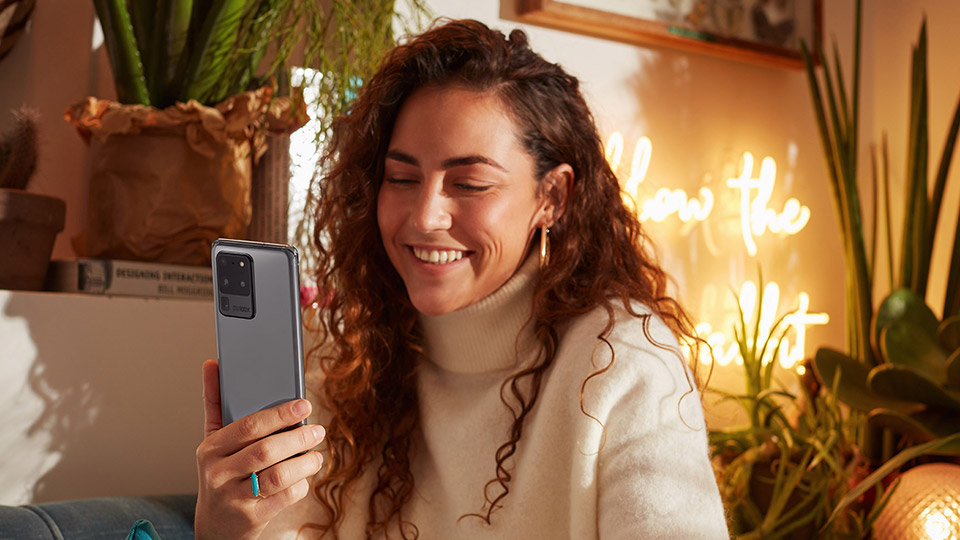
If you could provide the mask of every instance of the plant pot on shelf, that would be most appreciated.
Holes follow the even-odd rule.
[[[64,116],[92,146],[93,160],[86,231],[73,240],[74,248],[80,256],[208,266],[212,242],[220,237],[244,238],[251,218],[251,173],[254,161],[264,152],[267,118],[279,109],[269,87],[234,96],[210,108],[195,102],[179,103],[162,110],[140,105],[123,105],[112,101],[89,98],[70,107]]]
[[[0,259],[0,289],[37,290],[42,289],[55,238],[64,227],[66,206],[62,199],[28,192],[21,190],[0,188],[0,251],[3,255]]]

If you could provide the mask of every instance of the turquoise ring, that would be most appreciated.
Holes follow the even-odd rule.
[[[261,497],[257,473],[255,471],[251,476],[252,492],[255,497]]]

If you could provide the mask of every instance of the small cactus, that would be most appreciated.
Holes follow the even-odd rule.
[[[38,142],[37,127],[39,115],[36,111],[25,106],[13,111],[15,122],[14,127],[0,136],[0,188],[19,189],[25,189],[36,167]]]

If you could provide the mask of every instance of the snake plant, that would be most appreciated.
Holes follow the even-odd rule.
[[[370,73],[393,42],[394,0],[333,0],[329,2],[310,0],[92,0],[101,24],[119,101],[123,103],[149,105],[161,108],[194,99],[209,106],[271,79],[287,81],[290,57],[302,50],[301,67],[315,68],[325,75],[324,91],[319,98],[319,108],[333,116],[343,111],[358,83]],[[401,21],[405,31],[418,27],[428,14],[423,0],[407,0],[411,7],[413,21]]]
[[[255,69],[268,44],[265,40],[282,17],[278,9],[283,2],[268,0],[93,0],[103,32],[119,102],[131,104],[153,105],[159,108],[171,105],[176,101],[195,99],[205,104],[214,104],[245,89],[245,85],[250,79],[250,70]],[[238,71],[230,67],[239,65],[245,68]]]
[[[867,415],[868,429],[860,445],[874,462],[889,460],[896,443],[889,433],[900,434],[901,443],[918,444],[960,432],[960,422],[952,419],[960,414],[960,386],[957,379],[957,339],[960,310],[960,219],[950,228],[939,225],[941,205],[960,124],[960,102],[954,111],[931,191],[928,187],[929,129],[926,22],[922,23],[917,44],[913,48],[904,218],[899,264],[895,266],[890,219],[889,161],[885,137],[882,148],[882,167],[874,156],[872,170],[873,200],[870,226],[865,225],[857,182],[858,106],[862,0],[857,1],[852,95],[848,96],[836,46],[834,47],[833,74],[825,59],[819,78],[805,43],[803,50],[816,115],[842,231],[848,275],[848,352],[822,347],[815,357],[816,370],[827,385],[839,371],[838,399]],[[940,321],[925,303],[935,235],[950,233],[952,228],[956,229]],[[885,195],[885,228],[890,293],[874,311],[872,298],[875,282],[877,242],[881,232],[878,221],[877,193]],[[863,233],[871,232],[869,247]],[[824,58],[822,46],[818,46],[819,58]]]

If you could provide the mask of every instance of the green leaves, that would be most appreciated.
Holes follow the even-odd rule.
[[[880,342],[882,355],[887,361],[896,366],[908,368],[931,380],[940,383],[946,380],[946,359],[947,355],[938,345],[935,340],[935,334],[931,335],[925,330],[914,324],[905,321],[893,323],[882,330]]]
[[[256,0],[215,0],[205,16],[195,39],[192,43],[192,51],[185,61],[181,60],[180,80],[183,81],[178,97],[181,102],[195,99],[204,103],[215,103],[229,96],[223,92],[218,93],[214,91],[229,64],[238,38],[238,32],[244,18],[255,12]]]
[[[818,351],[815,360],[816,373],[825,384],[839,376],[836,392],[837,397],[846,404],[869,415],[871,426],[891,429],[917,443],[952,434],[960,430],[960,317],[955,317],[938,324],[935,316],[916,294],[905,289],[893,292],[881,305],[874,322],[882,364],[869,369],[847,355],[827,348]]]
[[[960,412],[960,394],[947,390],[942,385],[911,368],[887,364],[875,367],[870,373],[867,382],[869,388],[877,396],[915,402],[923,404],[930,410],[937,408],[943,408]]]
[[[124,0],[93,0],[94,5],[103,31],[107,51],[114,77],[118,99],[121,103],[151,105],[142,63],[132,22]]]
[[[933,338],[937,335],[937,328],[940,323],[935,315],[925,303],[922,297],[908,289],[898,289],[886,297],[877,310],[873,323],[873,332],[876,346],[880,346],[880,334],[885,328],[894,323],[901,322],[907,322],[924,331],[925,334]]]
[[[147,4],[154,4],[151,15],[152,27],[146,47],[147,55],[146,63],[151,98],[155,103],[172,104],[178,93],[178,67],[183,60],[184,51],[188,41],[194,5],[193,0],[159,0]]]
[[[814,364],[817,373],[820,380],[827,384],[839,377],[836,393],[838,399],[861,412],[868,413],[877,409],[888,409],[903,413],[917,412],[919,406],[908,401],[891,396],[884,396],[876,394],[871,388],[868,382],[871,370],[856,360],[840,352],[827,348],[822,348],[817,351]]]
[[[292,49],[291,41],[299,40],[303,35],[289,32],[288,26],[294,27],[298,11],[306,9],[309,2],[296,0],[93,0],[103,27],[120,102],[166,107],[178,100],[196,99],[205,105],[212,105],[247,89],[269,44],[278,41],[278,61],[270,67],[276,70],[285,69],[284,64]]]
[[[861,1],[857,0],[856,41],[857,52],[854,56],[853,82],[851,96],[847,97],[838,53],[834,47],[834,75],[830,70],[820,42],[815,44],[818,57],[824,60],[824,69],[818,74],[806,43],[801,44],[815,114],[829,174],[831,190],[842,230],[847,276],[848,333],[847,344],[853,356],[867,364],[874,364],[869,329],[872,313],[872,273],[867,256],[857,175],[858,165],[857,158],[859,106],[859,54],[861,27]]]

